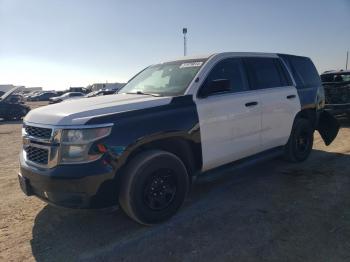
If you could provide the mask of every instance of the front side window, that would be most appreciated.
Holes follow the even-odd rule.
[[[228,93],[244,91],[248,89],[248,86],[242,62],[240,58],[228,58],[217,63],[210,72],[199,92],[199,96],[202,96],[203,91],[211,93],[211,94],[218,93],[214,90],[210,90],[213,82],[220,81],[227,81],[228,87],[224,92]],[[219,89],[221,94],[224,90]]]
[[[202,59],[200,60],[190,60],[178,61],[155,65],[147,68],[130,80],[119,92],[120,93],[150,94],[160,96],[172,96],[183,95],[191,81],[192,81],[205,61]]]
[[[285,86],[289,85],[280,67],[281,65],[279,59],[274,58],[255,57],[257,58],[245,58],[245,62],[247,66],[248,72],[250,76],[251,86],[252,89],[258,89],[271,88]]]

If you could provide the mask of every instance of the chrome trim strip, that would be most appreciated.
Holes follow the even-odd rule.
[[[51,138],[49,139],[42,139],[28,135],[27,134],[25,131],[25,129],[22,134],[23,134],[22,137],[25,138],[26,138],[32,141],[43,143],[49,143],[51,142]]]
[[[59,129],[64,129],[68,130],[73,129],[80,129],[97,128],[106,127],[110,127],[114,125],[113,123],[102,124],[88,125],[54,125],[40,124],[29,122],[23,122],[24,125],[46,128]]]

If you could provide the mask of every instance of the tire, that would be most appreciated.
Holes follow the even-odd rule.
[[[119,204],[127,215],[138,223],[145,225],[150,225],[159,223],[168,219],[174,215],[182,205],[189,190],[189,179],[186,168],[181,160],[175,155],[166,151],[156,150],[149,150],[136,155],[127,165],[125,171],[122,175],[119,197]]]
[[[306,160],[309,156],[312,150],[313,144],[313,136],[314,130],[310,122],[306,119],[301,118],[297,118],[294,122],[291,134],[288,142],[285,147],[285,160],[292,162],[301,162]]]

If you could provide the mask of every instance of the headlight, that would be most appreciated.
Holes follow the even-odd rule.
[[[60,162],[63,164],[76,163],[85,163],[93,161],[99,159],[103,154],[95,153],[89,154],[90,149],[93,143],[98,140],[108,136],[111,132],[112,127],[102,127],[100,128],[96,128],[74,129],[66,129],[62,131],[61,146]]]
[[[74,129],[71,129],[63,130],[62,139],[63,140],[61,140],[63,144],[84,144],[98,140],[109,135],[111,131],[111,127],[103,127],[101,128]]]

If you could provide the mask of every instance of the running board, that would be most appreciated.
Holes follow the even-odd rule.
[[[231,163],[213,169],[205,172],[199,172],[193,176],[193,181],[200,182],[210,182],[230,175],[229,172],[231,172],[246,168],[268,160],[274,159],[284,154],[284,147],[282,146],[280,147],[274,148],[243,159],[235,161]]]

